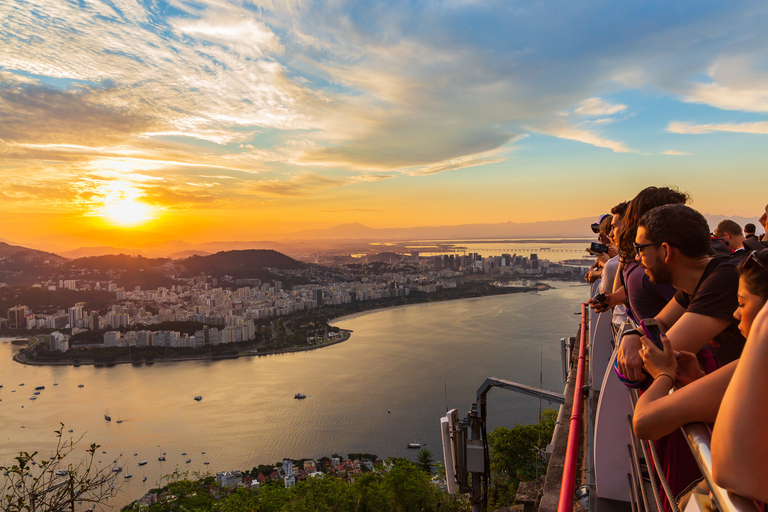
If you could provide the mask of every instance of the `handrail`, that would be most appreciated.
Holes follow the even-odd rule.
[[[587,337],[587,303],[581,303],[581,310],[580,341],[576,381],[574,386],[572,411],[570,419],[569,431],[558,505],[558,512],[571,512],[573,508],[574,494],[580,432],[583,404],[582,388],[584,384],[585,360]]]
[[[710,489],[710,494],[717,504],[719,511],[724,512],[756,512],[761,510],[754,501],[728,491],[715,483],[712,474],[712,466],[710,446],[711,436],[709,428],[704,423],[691,423],[681,427],[691,450]]]

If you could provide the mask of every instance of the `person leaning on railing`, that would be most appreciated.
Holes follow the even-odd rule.
[[[657,439],[674,431],[685,424],[695,422],[713,423],[718,416],[721,403],[739,362],[735,361],[705,376],[694,354],[689,352],[674,352],[669,339],[663,336],[664,351],[660,350],[646,337],[641,337],[642,347],[641,354],[645,369],[654,381],[640,397],[636,405],[633,418],[633,425],[636,436],[642,439]],[[739,321],[738,328],[745,338],[751,335],[757,316],[768,300],[768,249],[751,253],[741,266],[738,293],[738,306],[733,315]],[[741,361],[748,357],[745,349]],[[739,405],[744,408],[747,403],[742,400]],[[677,388],[676,392],[668,394],[673,387]],[[766,431],[764,423],[760,428]]]
[[[669,204],[651,209],[640,220],[634,245],[643,267],[653,283],[670,283],[678,290],[675,297],[654,317],[669,338],[673,349],[698,352],[707,346],[721,365],[738,359],[745,341],[731,316],[737,305],[738,274],[736,264],[728,257],[713,258],[708,255],[710,239],[709,227],[705,218],[698,212],[682,204]],[[631,381],[639,381],[645,378],[642,369],[643,364],[640,354],[641,343],[639,335],[632,334],[623,336],[618,353],[618,365],[621,372]]]
[[[723,398],[712,435],[711,446],[713,476],[717,484],[740,495],[768,503],[768,370],[768,305],[766,303],[755,318],[741,358]],[[759,260],[766,264],[766,273],[768,276],[768,258]]]

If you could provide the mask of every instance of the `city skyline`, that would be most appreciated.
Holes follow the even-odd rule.
[[[55,0],[43,11],[31,3],[15,0],[0,5],[0,155],[3,238],[20,243],[48,236],[108,229],[129,229],[192,242],[219,240],[267,240],[277,235],[356,222],[375,228],[566,220],[597,215],[649,185],[673,185],[691,194],[693,207],[705,214],[758,218],[767,200],[758,186],[766,161],[765,142],[768,132],[767,7],[757,2],[690,4],[653,2],[640,5],[479,3],[468,1],[380,4],[290,2],[144,1],[120,0],[76,4]]]

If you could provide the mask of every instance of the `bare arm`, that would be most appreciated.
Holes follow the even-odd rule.
[[[671,343],[672,349],[679,351],[687,351],[695,353],[699,351],[728,326],[729,320],[707,316],[695,313],[687,313],[683,307],[673,298],[655,318],[665,332]],[[618,357],[619,368],[623,374],[632,380],[640,380],[642,376],[642,362],[639,352],[641,345],[639,337],[630,335],[625,337],[620,346]]]
[[[694,313],[684,313],[665,333],[670,340],[674,350],[683,350],[696,353],[704,347],[717,335],[729,326],[730,321],[721,318],[717,318]],[[670,302],[678,303],[674,299]],[[666,306],[662,313],[667,309]]]
[[[768,303],[758,314],[751,327],[750,333],[739,363],[723,399],[712,436],[712,464],[715,481],[719,485],[744,496],[768,503],[768,437],[765,432],[768,421],[768,373],[765,368],[768,363]]]
[[[643,379],[643,363],[639,351],[641,347],[640,337],[635,335],[627,335],[622,339],[617,356],[618,365],[621,373],[631,380],[636,381]],[[660,325],[662,330],[666,331],[680,319],[686,311],[673,297],[664,308],[655,318]]]
[[[643,439],[658,439],[670,433],[685,424],[693,422],[714,422],[721,402],[738,362],[733,362],[708,375],[703,376],[671,394],[669,392],[674,383],[680,386],[678,367],[673,350],[668,339],[664,338],[664,353],[646,338],[642,338],[644,347],[643,358],[647,369],[655,380],[637,401],[633,417],[633,425],[636,437]]]

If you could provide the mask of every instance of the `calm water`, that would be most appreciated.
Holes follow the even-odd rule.
[[[102,445],[99,455],[104,464],[117,460],[134,478],[125,482],[113,505],[122,505],[140,496],[175,469],[203,472],[250,468],[261,463],[273,463],[284,458],[320,457],[334,453],[367,452],[383,456],[415,456],[415,451],[404,448],[410,442],[423,442],[441,459],[439,419],[445,412],[446,401],[465,415],[485,377],[498,377],[538,386],[540,350],[543,358],[544,388],[560,392],[559,338],[576,334],[578,305],[586,295],[586,286],[554,282],[555,289],[535,294],[519,294],[396,308],[338,320],[335,325],[355,331],[347,342],[310,352],[212,362],[156,363],[150,366],[119,365],[111,368],[77,367],[29,367],[12,362],[11,356],[19,348],[6,341],[0,343],[0,460],[6,465],[21,450],[36,450],[48,457],[54,443],[53,432],[62,421],[75,437],[84,435],[83,448],[94,441]],[[488,403],[490,427],[535,421],[539,401],[504,390],[492,390]],[[37,400],[30,400],[35,386],[46,386]],[[299,391],[309,396],[304,401],[292,398]],[[165,450],[167,462],[156,460]],[[108,408],[112,423],[102,417]],[[197,394],[204,397],[200,403],[192,400]],[[136,466],[142,459],[150,462],[143,467]]]

